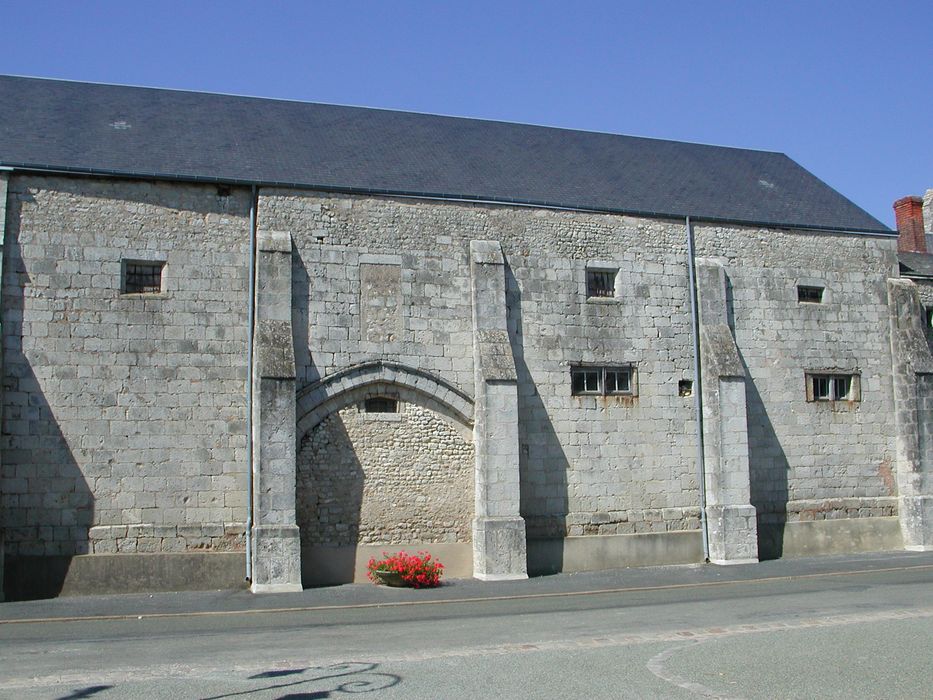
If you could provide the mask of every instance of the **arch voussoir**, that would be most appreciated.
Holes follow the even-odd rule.
[[[462,429],[473,430],[473,399],[449,383],[426,372],[397,363],[381,361],[375,361],[352,366],[325,377],[301,391],[297,396],[298,418],[298,436],[306,434],[331,413],[345,406],[372,396],[386,394],[395,395],[404,400],[422,404],[443,414],[457,423]]]

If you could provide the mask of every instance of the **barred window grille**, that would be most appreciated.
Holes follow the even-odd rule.
[[[162,275],[165,262],[124,261],[123,280],[123,293],[128,294],[157,293],[162,292]]]
[[[615,295],[615,284],[616,270],[611,270],[586,269],[587,291],[587,297],[608,298],[613,298]]]
[[[798,295],[798,302],[809,303],[822,303],[824,288],[816,286],[809,286],[801,285],[797,287]]]
[[[397,399],[387,397],[371,397],[364,400],[364,412],[369,413],[399,413],[399,407]]]

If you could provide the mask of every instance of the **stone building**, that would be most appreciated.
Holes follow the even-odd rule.
[[[401,547],[430,550],[447,565],[448,575],[493,579],[636,564],[751,561],[781,555],[933,546],[929,444],[933,360],[925,340],[920,284],[899,274],[898,236],[782,154],[436,116],[195,93],[0,77],[0,177],[3,357],[0,519],[8,594],[231,586],[248,579],[256,592],[359,579],[368,556]]]

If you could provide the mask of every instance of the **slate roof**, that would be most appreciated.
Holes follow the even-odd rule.
[[[432,196],[556,206],[668,217],[690,216],[701,220],[887,233],[891,230],[783,154],[591,132],[363,108],[158,89],[0,76],[0,165],[104,174],[304,187],[324,190]]]
[[[933,277],[933,254],[923,253],[902,252],[898,254],[901,273],[907,277]]]

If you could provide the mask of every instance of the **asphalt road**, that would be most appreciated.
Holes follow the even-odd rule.
[[[124,610],[109,619],[101,601],[73,618],[34,614],[40,604],[0,619],[0,697],[17,698],[349,698],[357,694],[374,698],[854,698],[933,698],[933,560],[927,555],[804,575],[667,582],[659,569],[653,585],[605,587],[605,579],[552,580],[544,592],[525,585],[497,590],[496,598],[420,599],[402,591],[397,601],[294,606],[279,610],[264,602],[265,609],[185,610],[148,607],[135,616]]]

